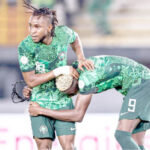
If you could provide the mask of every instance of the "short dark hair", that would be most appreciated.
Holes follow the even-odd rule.
[[[52,25],[51,35],[52,37],[55,36],[55,27],[57,26],[58,22],[56,12],[55,10],[50,10],[50,9],[45,7],[41,8],[37,9],[39,8],[36,8],[33,6],[28,2],[27,2],[24,0],[24,5],[23,6],[28,9],[32,11],[32,15],[35,16],[44,16],[48,17]]]

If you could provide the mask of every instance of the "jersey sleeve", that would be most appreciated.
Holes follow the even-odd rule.
[[[79,91],[80,94],[89,94],[94,93],[92,94],[96,93],[97,89],[96,88],[96,83],[99,79],[99,75],[98,77],[97,74],[95,70],[91,71],[85,69],[84,71],[81,71],[80,76],[78,81]]]
[[[70,32],[70,36],[69,41],[70,44],[74,42],[76,39],[76,38],[78,35],[76,32],[69,28],[67,29],[71,31],[68,32]]]
[[[27,45],[24,41],[19,45],[18,50],[18,57],[20,68],[22,72],[28,72],[34,70],[35,70],[35,59],[34,55],[35,56],[33,52],[33,49],[31,48],[34,48],[29,46],[31,45]]]
[[[66,26],[58,26],[56,29],[55,33],[57,37],[58,37],[61,42],[69,44],[73,43],[78,35],[77,33],[70,28]]]
[[[116,88],[117,91],[118,86],[120,88],[121,87],[122,77],[121,76],[117,76],[115,77],[110,79],[102,82],[97,83],[96,88],[97,86],[97,93],[99,93],[105,91],[109,89]]]
[[[79,93],[82,94],[93,94],[100,93],[107,90],[114,88],[120,87],[121,85],[122,77],[120,76],[116,76],[118,77],[115,77],[111,79],[105,81],[104,79],[104,81],[100,81],[94,82],[93,83],[85,80],[79,80]],[[86,83],[90,82],[89,83],[89,84]]]

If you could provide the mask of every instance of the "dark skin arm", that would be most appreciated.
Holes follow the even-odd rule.
[[[53,71],[51,71],[47,73],[39,74],[35,74],[35,71],[32,71],[28,72],[22,72],[23,77],[28,86],[32,88],[36,86],[44,83],[55,78]],[[84,66],[89,70],[90,70],[94,69],[94,65],[92,61],[85,59],[83,52],[82,45],[80,40],[78,36],[77,36],[75,41],[71,44],[72,49],[74,50],[77,56],[79,63],[78,67],[79,67],[80,70],[83,70],[83,66]],[[75,76],[73,77],[78,78],[78,76],[75,70],[71,67],[70,66],[71,71],[70,71],[72,76]]]
[[[77,36],[75,41],[71,44],[70,44],[72,48],[76,54],[77,58],[79,63],[78,68],[83,71],[83,66],[88,70],[93,70],[94,68],[94,63],[91,61],[86,59],[84,55],[81,41],[79,37],[80,36]]]
[[[29,108],[29,112],[31,116],[35,116],[42,115],[55,118],[56,119],[66,121],[81,122],[83,119],[87,109],[90,103],[92,96],[93,95],[83,95],[79,94],[77,97],[75,105],[75,108],[71,110],[54,110],[48,109],[41,107],[36,103],[35,102],[31,102]]]
[[[35,74],[35,71],[31,71],[29,72],[22,72],[23,77],[26,83],[30,88],[31,86],[31,88],[44,83],[55,78],[53,71],[51,71],[47,73],[39,74]]]
[[[23,77],[28,86],[32,88],[36,86],[44,83],[55,78],[53,71],[51,71],[47,73],[39,74],[35,74],[35,71],[32,71],[28,72],[22,72]],[[71,45],[72,48],[76,54],[79,62],[79,66],[78,66],[80,70],[83,70],[83,66],[87,68],[89,70],[90,70],[94,69],[94,65],[92,61],[88,60],[86,60],[84,56],[81,42],[79,37],[77,35],[76,39]],[[78,75],[76,71],[72,68],[70,66],[71,74],[71,75],[78,79]]]
[[[53,71],[48,72],[48,73],[39,74],[35,74],[35,71],[31,71],[29,72],[22,72],[23,77],[27,85],[31,88],[32,88],[39,85],[49,81],[50,80],[54,79],[55,77],[54,73],[53,72]],[[71,75],[77,79],[78,79],[79,75],[77,71],[71,66],[70,67],[70,75]]]

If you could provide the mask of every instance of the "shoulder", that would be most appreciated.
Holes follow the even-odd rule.
[[[21,41],[18,47],[18,49],[19,51],[24,50],[30,50],[30,51],[34,49],[34,48],[37,44],[33,42],[31,36],[27,36],[23,41]]]
[[[73,31],[73,30],[66,26],[57,26],[55,29],[55,38],[58,42],[59,40],[59,43],[62,43],[65,44],[63,43],[67,44],[71,43],[75,41],[77,35],[76,32]]]
[[[25,39],[20,42],[19,47],[20,47],[28,43],[32,43],[33,42],[31,36],[27,36]]]
[[[56,34],[57,33],[59,32],[70,33],[74,31],[70,28],[66,26],[62,25],[61,26],[57,26],[55,29]]]
[[[78,34],[70,28],[66,26],[62,25],[64,26],[57,26],[55,29],[55,33],[56,37],[64,37],[62,38],[75,36]]]

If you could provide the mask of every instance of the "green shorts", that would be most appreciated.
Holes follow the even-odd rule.
[[[31,116],[31,123],[33,135],[34,138],[48,138],[52,140],[55,140],[55,131],[57,135],[57,136],[68,135],[75,135],[76,130],[75,123],[76,122],[70,122],[57,120],[50,117],[42,116],[37,116],[35,117]],[[69,109],[73,109],[74,107],[72,103],[70,104],[69,105],[69,106],[62,108],[60,109],[62,110]]]
[[[134,119],[138,119],[138,118],[142,120],[140,124],[137,126],[133,132],[134,133],[135,133],[147,130],[150,128],[150,80],[142,80],[141,84],[137,86],[130,88],[129,92],[128,93],[124,98],[124,99],[120,113],[120,115],[119,120],[126,119],[132,120]]]

